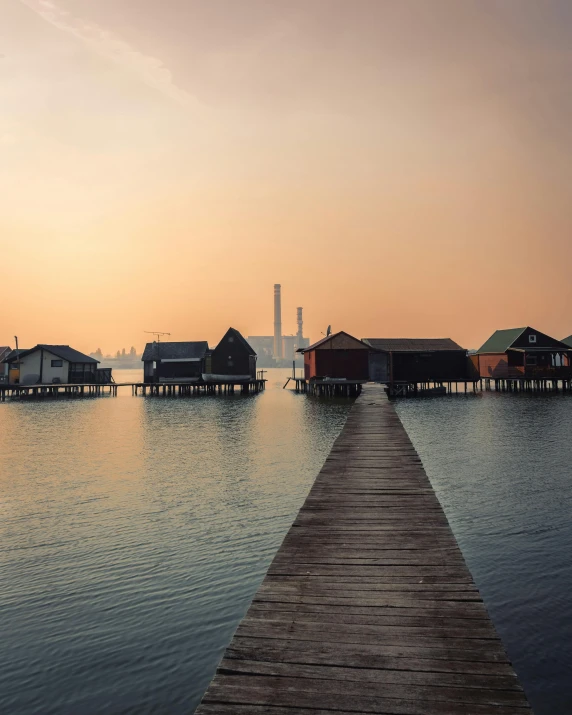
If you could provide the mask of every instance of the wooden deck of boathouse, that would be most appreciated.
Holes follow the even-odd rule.
[[[517,715],[531,710],[489,617],[419,458],[394,409],[379,386],[366,385],[347,420],[294,523],[287,534],[232,641],[196,713],[200,715],[338,715],[362,713],[413,715]]]

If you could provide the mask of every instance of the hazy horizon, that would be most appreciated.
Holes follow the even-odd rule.
[[[0,242],[4,262],[0,344],[64,343],[83,351],[113,352],[119,344],[143,348],[146,330],[170,331],[172,340],[203,339],[214,345],[230,325],[247,336],[273,333],[272,284],[282,283],[283,333],[296,333],[296,306],[304,306],[305,334],[315,341],[329,324],[359,337],[450,337],[466,348],[478,348],[495,329],[530,325],[559,339],[571,334],[572,170],[568,159],[572,136],[572,4],[567,0],[432,0],[353,0],[291,0],[287,3],[262,0],[97,0],[0,0],[3,24],[0,40]]]

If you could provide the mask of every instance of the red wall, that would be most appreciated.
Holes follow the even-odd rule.
[[[508,366],[508,359],[506,354],[497,354],[485,355],[481,354],[479,357],[480,376],[484,378],[503,379],[507,379],[509,375]]]
[[[369,350],[333,349],[315,350],[315,375],[318,377],[345,378],[351,380],[369,380]]]
[[[304,374],[306,381],[315,376],[315,351],[312,351],[304,353]]]

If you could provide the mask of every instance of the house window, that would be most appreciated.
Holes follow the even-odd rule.
[[[63,361],[61,360],[57,360],[51,360],[51,367],[53,368],[58,367],[62,367],[63,365]]]
[[[530,336],[529,334],[529,343],[532,344],[536,344],[537,340],[537,336],[535,334],[531,334]]]
[[[526,356],[525,361],[527,366],[536,366],[537,364],[537,356],[527,355]]]

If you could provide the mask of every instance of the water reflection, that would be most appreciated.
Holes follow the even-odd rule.
[[[269,371],[268,391],[252,397],[132,398],[128,388],[116,398],[10,403],[0,405],[0,486],[1,500],[0,549],[2,646],[0,658],[0,710],[9,713],[191,712],[201,696],[228,641],[342,425],[351,403],[318,402],[282,389],[287,371]],[[121,382],[139,378],[122,373]]]
[[[572,499],[570,423],[572,419],[572,399],[570,395],[485,394],[481,397],[399,401],[398,411],[422,459],[489,610],[528,695],[536,715],[568,715],[572,710],[572,603],[569,593],[572,583],[572,525],[568,510]]]

